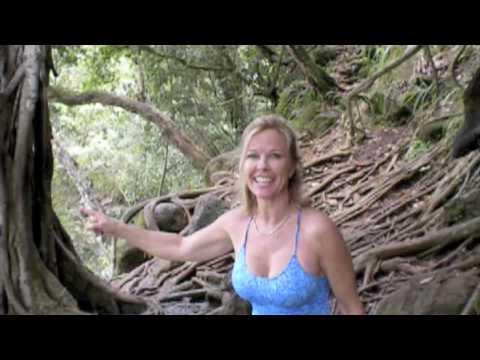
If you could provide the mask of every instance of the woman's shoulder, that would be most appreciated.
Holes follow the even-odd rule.
[[[224,229],[229,235],[235,248],[237,249],[243,238],[245,229],[250,217],[245,210],[241,207],[236,207],[226,212],[222,217],[222,225]]]
[[[229,210],[221,216],[223,222],[226,224],[233,225],[247,221],[248,221],[249,217],[249,216],[243,207],[239,206]]]
[[[307,207],[302,209],[302,230],[307,237],[307,238],[314,239],[337,238],[339,234],[339,230],[333,220],[327,215],[321,211],[317,209]]]
[[[302,222],[303,222],[309,225],[312,224],[317,226],[314,227],[322,226],[331,227],[331,226],[335,227],[335,225],[331,218],[321,211],[317,209],[310,207],[302,207],[301,211],[302,215]]]

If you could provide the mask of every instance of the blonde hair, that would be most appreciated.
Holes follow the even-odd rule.
[[[237,185],[239,200],[249,215],[253,215],[253,210],[256,204],[256,199],[248,187],[243,170],[247,148],[253,136],[267,129],[273,129],[284,135],[287,143],[288,151],[290,158],[295,169],[293,174],[288,181],[288,185],[289,201],[294,204],[302,206],[305,202],[301,195],[302,179],[302,168],[297,141],[295,132],[288,124],[286,120],[281,116],[276,114],[272,114],[259,117],[253,120],[245,129],[242,136],[240,151],[240,157],[238,167],[239,177]]]

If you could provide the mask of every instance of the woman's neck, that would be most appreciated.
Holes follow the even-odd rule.
[[[257,203],[254,210],[254,214],[256,221],[261,223],[264,227],[270,227],[274,226],[283,220],[288,214],[292,212],[294,206],[290,202],[289,198],[287,193],[287,196],[278,197],[273,200],[257,199]]]

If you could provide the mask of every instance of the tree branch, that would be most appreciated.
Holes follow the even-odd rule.
[[[26,66],[24,62],[16,71],[14,75],[6,87],[3,91],[0,91],[0,96],[7,97],[15,90],[20,82],[23,78],[25,74]]]
[[[377,260],[389,258],[397,256],[405,256],[415,254],[440,244],[452,243],[477,233],[480,231],[480,216],[460,224],[449,227],[427,235],[415,241],[404,243],[388,245],[378,247],[359,256],[354,260],[355,270],[357,272],[361,270],[372,260]]]
[[[204,65],[199,65],[190,63],[186,60],[169,54],[165,54],[160,52],[156,49],[148,45],[123,45],[119,46],[132,49],[137,49],[144,52],[154,55],[163,59],[167,59],[172,60],[181,64],[186,67],[194,70],[209,71],[231,71],[234,69],[230,68],[219,67]]]
[[[183,135],[180,129],[175,126],[173,122],[166,114],[162,113],[150,104],[140,102],[125,97],[102,92],[95,92],[75,93],[62,88],[49,87],[49,97],[51,101],[64,104],[69,106],[73,106],[97,103],[108,106],[115,106],[139,115],[158,126],[165,137],[165,139],[183,153],[186,158],[190,160],[193,166],[199,170],[203,170],[209,161],[209,157],[204,154],[202,150],[195,145],[193,141]]]
[[[337,82],[320,67],[316,65],[309,55],[302,46],[296,45],[285,45],[288,51],[294,59],[299,66],[307,80],[312,86],[319,94],[324,94],[329,90],[333,88],[338,88]]]

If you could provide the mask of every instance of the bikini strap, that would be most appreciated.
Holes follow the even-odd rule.
[[[299,207],[297,214],[296,232],[295,237],[294,252],[295,257],[297,254],[298,243],[300,235],[301,214],[301,210]]]
[[[244,238],[243,246],[244,250],[246,248],[246,244],[248,240],[248,235],[249,229],[253,219],[253,215],[252,218],[251,216],[247,225]]]

